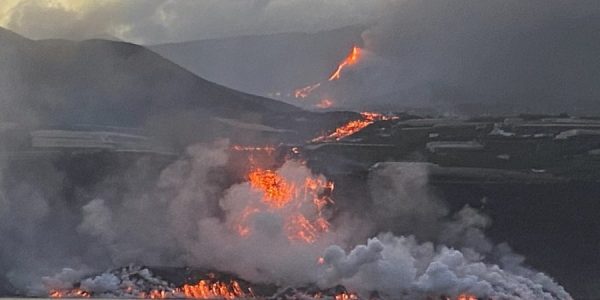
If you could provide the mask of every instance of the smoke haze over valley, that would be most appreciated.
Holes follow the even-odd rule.
[[[8,0],[0,3],[0,297],[187,299],[432,299],[455,300],[498,299],[599,299],[600,270],[600,205],[596,199],[600,186],[600,2],[549,0],[245,0],[130,0]]]
[[[188,1],[129,1],[125,3],[107,0],[92,4],[81,1],[55,1],[55,5],[46,5],[41,1],[25,1],[5,4],[3,20],[7,27],[35,38],[54,38],[81,39],[113,36],[120,40],[129,40],[154,45],[164,42],[172,42],[151,48],[204,78],[249,93],[272,97],[304,107],[314,107],[324,97],[334,102],[334,107],[353,110],[376,109],[399,110],[418,107],[434,108],[442,113],[472,114],[525,112],[532,113],[555,113],[566,112],[581,115],[597,112],[598,50],[598,18],[600,8],[597,2],[585,0],[569,3],[557,0],[545,1],[484,1],[475,5],[463,0],[334,1],[324,4],[317,1],[220,1],[218,5]],[[298,101],[291,96],[295,89],[327,78],[354,43],[365,48],[365,59],[352,68],[347,69],[345,79],[327,86],[310,101]],[[40,26],[25,20],[41,13],[52,17],[67,16],[62,22]],[[228,11],[228,19],[214,20],[223,11]],[[99,18],[104,14],[111,14],[110,23]],[[299,32],[292,34],[272,34],[278,32]],[[191,17],[194,12],[206,17]],[[333,30],[344,25],[355,26]]]

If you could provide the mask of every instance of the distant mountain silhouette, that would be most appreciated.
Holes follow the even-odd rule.
[[[365,28],[360,26],[351,26],[338,29],[313,33],[287,33],[205,40],[149,46],[151,49],[195,73],[210,80],[241,91],[262,95],[278,92],[288,92],[296,88],[325,79],[350,50],[353,44],[362,44],[361,34]]]
[[[9,122],[30,128],[82,128],[121,128],[136,128],[148,135],[157,136],[180,148],[194,142],[222,137],[230,138],[235,142],[257,143],[272,142],[295,142],[302,141],[355,115],[350,113],[320,114],[304,111],[294,106],[271,99],[240,92],[208,81],[181,67],[144,47],[130,43],[101,40],[72,41],[62,40],[30,40],[0,27],[0,123]]]
[[[141,46],[128,43],[102,40],[71,41],[63,40],[30,40],[4,29],[0,30],[0,122],[12,122],[38,127],[67,127],[79,124],[144,128],[152,132],[172,137],[181,133],[189,138],[200,139],[203,135],[218,136],[213,124],[222,129],[228,129],[238,122],[244,126],[237,126],[252,131],[264,131],[265,127],[247,126],[254,124],[271,126],[280,125],[289,128],[295,123],[281,114],[291,113],[304,114],[299,108],[274,100],[239,92],[208,81]],[[222,122],[231,119],[236,122]]]

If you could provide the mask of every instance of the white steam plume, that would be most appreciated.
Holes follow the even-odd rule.
[[[320,234],[313,244],[288,238],[284,222],[299,211],[263,207],[262,195],[247,182],[225,184],[219,180],[221,170],[227,163],[227,143],[221,143],[191,147],[184,157],[165,168],[153,188],[145,190],[133,189],[124,195],[106,193],[104,198],[96,197],[81,206],[76,226],[60,226],[50,230],[40,225],[45,219],[60,222],[67,213],[47,204],[40,195],[28,192],[7,197],[10,220],[2,218],[2,233],[23,234],[22,242],[14,240],[11,249],[2,243],[3,265],[8,265],[4,253],[17,246],[23,254],[41,247],[53,247],[73,254],[70,259],[52,256],[36,264],[25,264],[26,254],[12,265],[8,276],[14,285],[26,288],[41,278],[69,267],[54,277],[44,277],[43,284],[48,289],[58,289],[71,286],[84,274],[72,269],[81,269],[87,273],[105,270],[133,263],[158,266],[191,266],[232,272],[251,282],[267,282],[282,286],[314,284],[326,289],[341,284],[363,296],[374,292],[389,299],[469,293],[479,297],[555,299],[570,299],[569,294],[549,277],[525,267],[521,258],[504,245],[495,246],[482,232],[491,222],[471,208],[465,208],[448,221],[443,221],[448,211],[427,187],[427,170],[415,165],[408,165],[407,169],[382,165],[373,170],[371,176],[371,196],[374,206],[371,212],[349,218],[342,212],[330,218],[331,230]],[[288,182],[301,187],[307,179],[325,180],[299,162],[289,161],[276,171]],[[105,295],[118,283],[113,277],[100,275],[81,282],[80,288]],[[393,223],[400,218],[415,220],[422,218],[436,224],[422,233],[409,234],[413,229],[409,223]],[[257,207],[259,211],[249,216],[245,222],[251,233],[241,237],[236,229],[247,207]],[[49,231],[55,236],[73,237],[42,242],[36,240]],[[299,204],[299,210],[308,218],[314,217],[315,211]],[[65,240],[81,244],[71,252]],[[337,201],[368,201],[368,199],[337,199]],[[406,232],[402,236],[382,232],[391,231]],[[350,240],[367,241],[364,245],[346,242]],[[383,221],[378,223],[369,219],[378,215]],[[355,234],[370,231],[372,238]]]

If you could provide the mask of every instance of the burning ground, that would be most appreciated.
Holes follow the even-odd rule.
[[[391,299],[424,299],[445,297],[451,299],[570,299],[569,294],[549,277],[526,267],[507,245],[493,245],[483,233],[491,220],[468,207],[450,216],[443,201],[430,192],[427,181],[427,170],[415,165],[407,169],[397,169],[392,165],[380,164],[372,169],[369,176],[370,199],[335,199],[335,191],[340,188],[322,175],[313,173],[302,159],[291,159],[294,153],[266,162],[258,156],[273,157],[270,147],[235,146],[220,142],[189,147],[184,156],[164,168],[155,180],[140,177],[143,163],[126,176],[126,189],[117,191],[102,188],[112,184],[99,185],[91,195],[81,195],[81,199],[92,199],[67,206],[50,202],[36,185],[18,189],[4,187],[1,229],[3,238],[2,253],[5,276],[16,292],[23,295],[70,297],[211,298],[268,297],[295,299],[331,297],[338,299],[372,298]],[[132,266],[121,268],[132,263],[136,265],[174,267],[184,272],[186,266],[206,271],[205,275],[176,282],[150,268]],[[369,200],[369,209],[352,209],[350,204]],[[268,292],[259,292],[261,285],[272,286]],[[234,160],[242,153],[251,154],[244,159]],[[399,230],[413,234],[395,235]],[[227,169],[238,170],[238,177]]]
[[[0,290],[11,295],[66,297],[227,298],[446,299],[571,299],[570,295],[547,275],[531,269],[505,244],[494,245],[484,234],[492,220],[468,206],[454,211],[428,185],[429,168],[421,164],[376,164],[364,177],[367,194],[353,194],[352,186],[333,181],[304,159],[298,147],[283,155],[274,145],[261,145],[266,141],[305,141],[313,127],[326,128],[314,118],[331,119],[330,115],[309,114],[292,106],[237,92],[208,82],[136,45],[99,41],[74,42],[30,40],[2,32],[2,56],[16,65],[5,69],[2,86],[7,87],[1,126],[7,128],[23,120],[31,121],[26,136],[33,140],[17,138],[26,150],[43,147],[44,151],[14,151],[3,171],[0,202]],[[445,109],[480,98],[487,104],[550,98],[531,107],[586,110],[596,90],[577,83],[554,97],[545,97],[546,85],[559,86],[591,71],[579,68],[578,61],[552,55],[536,60],[539,48],[581,44],[568,29],[561,34],[570,44],[554,40],[555,27],[537,32],[518,24],[530,19],[526,14],[516,20],[517,34],[501,32],[488,42],[488,28],[497,31],[496,21],[464,24],[453,20],[478,20],[462,16],[463,9],[446,10],[443,1],[410,2],[406,10],[391,17],[408,23],[384,22],[366,32],[364,45],[349,47],[348,53],[331,72],[290,94],[294,102],[321,109],[374,105],[383,97],[391,107],[398,107],[395,98],[406,102],[399,106],[425,102]],[[369,128],[378,131],[369,138],[383,140],[399,128],[373,128],[375,123],[391,122],[394,117],[373,113],[360,113],[344,124],[309,141],[314,150],[362,139],[354,134]],[[141,127],[172,145],[178,151],[157,153],[151,146],[135,147],[146,139],[103,133],[90,140],[90,134],[36,129],[70,123]],[[433,140],[425,145],[433,155],[446,149],[482,150],[484,146],[474,141]],[[519,76],[530,77],[521,64],[540,74],[566,74],[563,79],[523,85]],[[568,28],[594,28],[593,17],[571,21],[559,6],[550,13],[562,18]],[[549,72],[547,60],[575,66],[568,72]],[[498,6],[482,4],[466,15],[479,16],[484,11],[498,12]],[[235,140],[257,145],[230,145],[226,142],[210,142],[222,134]],[[472,37],[486,45],[487,52],[467,45]],[[422,5],[435,7],[431,16],[422,19],[417,12],[428,9]],[[184,273],[193,268],[194,275],[176,281],[173,274]],[[514,41],[515,47],[496,47],[496,41]],[[423,139],[436,139],[441,135],[432,128]],[[582,105],[563,104],[562,98],[575,98]],[[446,37],[447,28],[474,28],[478,30],[454,31]],[[501,163],[511,160],[511,154],[497,153]],[[173,154],[198,141],[180,157]],[[53,55],[67,48],[72,55]],[[498,127],[495,135],[511,135]],[[365,145],[379,150],[390,145]],[[68,170],[78,170],[78,176],[70,176]],[[580,134],[568,131],[562,138]],[[169,274],[161,272],[165,267],[175,271]],[[451,2],[464,8],[463,0]],[[92,64],[92,57],[105,58]],[[21,86],[21,78],[32,79]],[[109,85],[106,78],[117,78]],[[534,165],[535,172],[546,172]]]

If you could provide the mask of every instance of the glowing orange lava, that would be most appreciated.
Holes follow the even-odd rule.
[[[356,294],[352,293],[344,292],[342,292],[334,296],[334,299],[337,300],[358,300],[359,298]]]
[[[334,187],[333,183],[322,178],[307,177],[301,182],[294,183],[272,170],[254,169],[249,172],[248,180],[252,189],[262,192],[261,205],[250,203],[243,210],[233,226],[240,236],[245,237],[251,234],[250,222],[252,216],[262,211],[280,214],[284,217],[283,229],[289,240],[313,243],[318,239],[321,234],[329,230],[330,225],[323,213],[326,207],[334,203],[329,196],[332,192]]]
[[[348,66],[352,66],[358,62],[362,55],[362,50],[356,46],[353,46],[353,47],[350,53],[339,65],[334,73],[330,76],[328,80],[331,81],[340,79],[342,70]]]
[[[300,88],[294,91],[294,94],[295,98],[305,98],[309,96],[314,90],[320,87],[321,83],[317,83],[317,84],[310,85],[302,88]]]
[[[320,102],[315,105],[317,108],[326,109],[332,107],[334,103],[332,100],[328,99],[322,99]]]
[[[54,290],[49,293],[50,298],[90,298],[91,296],[92,295],[88,292],[77,288],[74,289],[65,291],[58,290]]]
[[[175,294],[183,294],[186,298],[203,299],[232,299],[253,297],[252,292],[243,290],[237,281],[233,280],[229,283],[219,282],[212,282],[208,280],[202,280],[194,285],[189,285],[187,284],[176,290]]]
[[[338,141],[344,138],[352,135],[356,133],[377,121],[393,119],[397,117],[389,117],[381,114],[370,112],[361,112],[361,119],[351,121],[335,129],[332,133],[323,135],[315,138],[310,142],[317,142]]]
[[[332,73],[328,79],[328,81],[333,81],[341,79],[341,74],[346,67],[354,65],[359,62],[359,61],[363,55],[363,50],[357,46],[355,44],[349,53],[341,63],[337,66],[336,70]],[[309,85],[305,87],[299,88],[294,91],[294,97],[298,99],[303,99],[309,97],[311,93],[320,87],[322,83],[320,82],[315,84]],[[321,100],[321,102],[315,105],[319,108],[326,108],[330,107],[333,103],[330,99],[329,102],[324,102],[327,100]]]
[[[293,184],[288,183],[285,179],[275,172],[270,170],[255,169],[249,173],[248,177],[250,184],[253,188],[261,191],[264,193],[263,202],[274,208],[280,208],[286,205],[294,197],[295,188]]]
[[[133,295],[135,298],[148,299],[185,298],[190,299],[230,299],[251,298],[255,297],[251,289],[244,290],[238,282],[232,279],[229,283],[225,282],[210,280],[201,280],[195,284],[186,284],[179,288],[163,290],[163,289],[152,290],[149,292],[141,292],[137,295]],[[91,293],[78,289],[63,291],[50,291],[50,298],[87,298],[91,297]],[[131,293],[131,287],[125,290],[127,294]]]
[[[457,300],[477,300],[477,297],[473,296],[475,295],[466,294],[462,294],[457,297]]]

